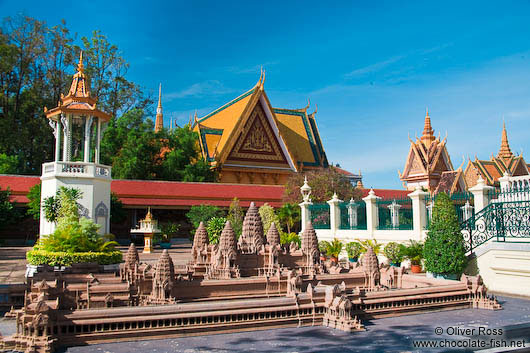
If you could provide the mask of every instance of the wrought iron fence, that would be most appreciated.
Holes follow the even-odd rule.
[[[340,212],[340,229],[350,229],[365,230],[367,229],[366,214],[366,205],[364,201],[359,200],[352,203],[348,202],[343,202],[339,204]]]
[[[413,229],[413,217],[412,200],[408,197],[403,199],[381,199],[377,200],[377,204],[379,220],[378,229],[383,230],[409,230]]]
[[[462,224],[463,222],[474,214],[474,203],[473,194],[469,192],[455,192],[450,195],[450,199],[451,199],[455,208],[456,213],[458,217],[459,224]],[[425,197],[425,206],[427,210],[427,220],[426,229],[429,229],[430,224],[432,217],[432,213],[437,195],[429,195]],[[466,209],[466,204],[468,204],[467,208],[468,207],[472,207]]]
[[[517,201],[530,201],[530,187],[526,186],[519,187],[515,185],[512,187],[506,188],[502,190],[496,188],[488,192],[488,196],[490,201],[508,202]]]
[[[513,202],[492,202],[485,208],[462,223],[461,228],[465,243],[466,251],[470,252],[480,245],[493,238],[497,238],[497,241],[505,241],[506,237],[515,238],[530,238],[530,201],[515,201]]]
[[[309,206],[311,223],[315,229],[330,229],[330,207],[326,202],[321,204],[313,204]]]

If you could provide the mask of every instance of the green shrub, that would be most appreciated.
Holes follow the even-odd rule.
[[[295,243],[299,246],[297,247],[301,247],[301,239],[299,235],[293,232],[289,233],[285,232],[280,232],[280,243],[283,245],[288,244]]]
[[[196,230],[202,221],[206,225],[211,218],[216,217],[223,217],[224,213],[221,209],[215,206],[209,205],[200,205],[196,206],[192,206],[190,210],[186,215],[193,227],[192,226],[191,234],[193,238]]]
[[[259,213],[262,221],[264,233],[266,235],[270,226],[272,222],[274,222],[279,232],[280,230],[281,232],[281,224],[278,217],[274,211],[274,210],[275,209],[268,204],[266,203],[260,207],[259,208]]]
[[[170,242],[172,238],[176,236],[180,227],[180,223],[170,222],[166,222],[168,223],[163,223],[160,225],[161,235],[161,239],[165,242]]]
[[[41,196],[41,183],[39,183],[30,188],[30,189],[27,195],[28,201],[29,199],[28,205],[27,214],[33,217],[33,219],[38,220],[40,219]]]
[[[432,220],[430,225],[429,230],[425,243],[424,253],[426,270],[436,274],[455,274],[460,275],[463,271],[467,264],[467,258],[465,254],[465,247],[456,212],[451,200],[448,195],[440,192],[437,196],[433,210]]]
[[[358,259],[358,258],[363,251],[363,249],[362,245],[358,242],[350,242],[345,245],[345,248],[348,254],[349,259]]]
[[[301,217],[300,212],[300,208],[297,204],[293,203],[285,203],[277,211],[278,217],[285,225],[289,234],[295,223],[299,222]]]
[[[390,242],[384,247],[383,252],[384,254],[391,263],[395,264],[399,264],[402,262],[405,255],[405,247],[403,244],[399,244],[395,242]]]
[[[69,266],[75,263],[97,263],[101,265],[115,264],[122,262],[122,253],[118,250],[107,252],[78,252],[74,253],[62,252],[52,252],[44,250],[31,250],[26,253],[26,257],[29,264],[34,265],[39,265],[46,264],[52,266]]]
[[[212,217],[208,222],[206,227],[209,239],[209,243],[212,244],[218,244],[218,242],[227,220],[223,217]]]
[[[409,240],[409,245],[407,245],[404,249],[404,257],[410,260],[411,261],[411,265],[420,265],[423,258],[423,244],[417,241],[411,240]]]
[[[228,215],[227,216],[227,220],[230,221],[233,230],[238,238],[241,236],[244,217],[244,213],[242,207],[241,207],[238,199],[234,198],[231,203],[229,207]]]

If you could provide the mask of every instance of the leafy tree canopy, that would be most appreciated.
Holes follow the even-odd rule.
[[[284,202],[299,204],[302,200],[302,196],[300,192],[300,188],[304,183],[304,177],[307,177],[308,183],[312,189],[310,197],[314,203],[322,203],[330,200],[335,192],[341,200],[349,200],[353,197],[355,199],[360,199],[361,194],[360,190],[356,189],[344,175],[339,173],[334,167],[330,166],[329,168],[322,168],[304,173],[297,173],[291,176],[287,182],[284,197]]]

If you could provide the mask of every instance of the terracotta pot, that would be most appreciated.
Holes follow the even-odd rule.
[[[338,258],[333,256],[331,257],[330,258],[331,262],[335,264],[339,263],[338,262]]]
[[[320,261],[323,262],[327,260],[326,256],[320,256]]]
[[[411,265],[411,272],[414,273],[421,273],[422,271],[421,265]]]

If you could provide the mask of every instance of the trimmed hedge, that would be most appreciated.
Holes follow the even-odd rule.
[[[30,265],[39,265],[46,264],[52,266],[69,266],[75,263],[97,263],[100,265],[116,264],[122,262],[122,254],[119,250],[108,252],[78,252],[74,253],[60,252],[50,252],[43,250],[32,250],[27,252],[26,257]]]

